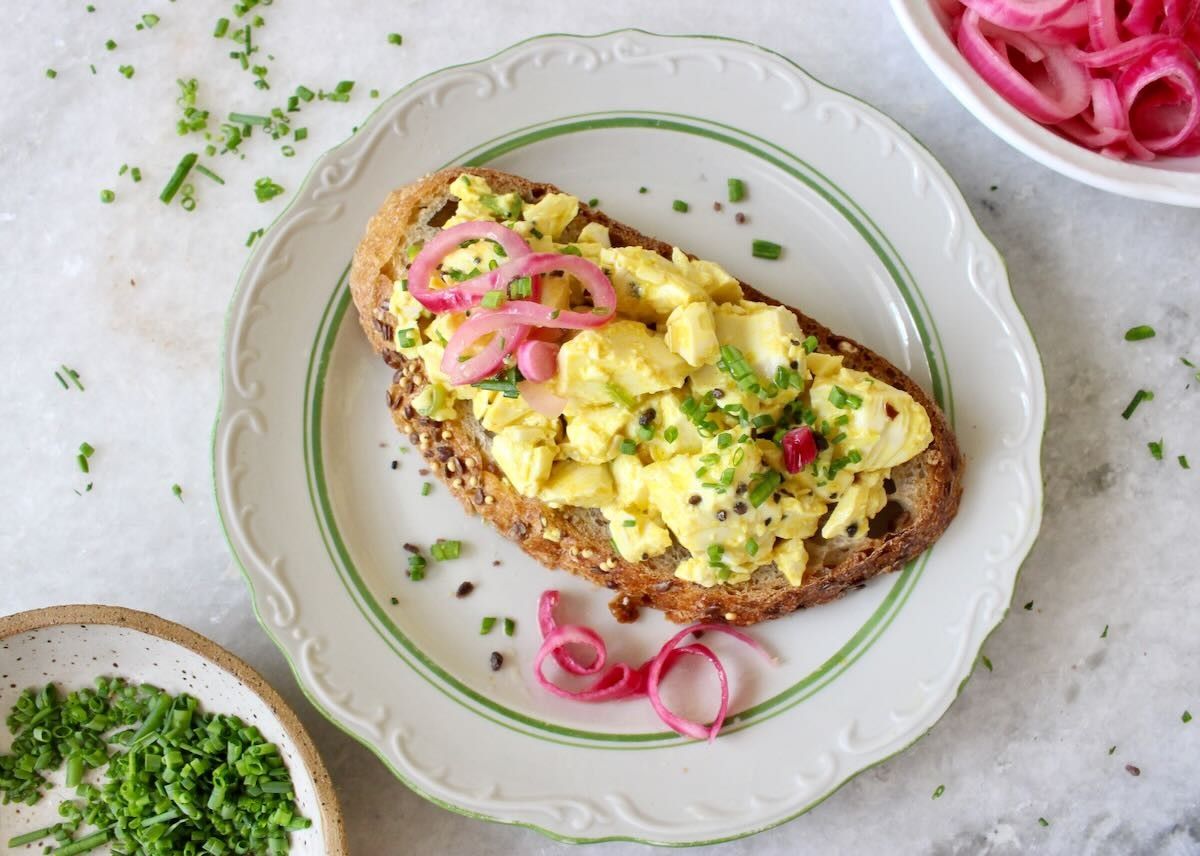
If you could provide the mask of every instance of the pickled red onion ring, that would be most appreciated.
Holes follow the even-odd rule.
[[[1116,80],[1116,87],[1130,122],[1131,133],[1145,148],[1157,153],[1168,152],[1190,139],[1200,125],[1200,71],[1195,57],[1182,43],[1172,40],[1159,46],[1127,67]],[[1167,83],[1179,97],[1177,101],[1150,105],[1153,113],[1142,117],[1137,111],[1137,102],[1146,88],[1157,82]],[[1186,105],[1183,111],[1176,111],[1166,114],[1163,108],[1176,105]]]
[[[1037,52],[1030,50],[1031,42],[1025,36],[985,24],[973,9],[967,9],[959,23],[957,40],[960,51],[976,71],[1010,103],[1039,122],[1054,124],[1070,119],[1086,108],[1089,101],[1088,78],[1086,71],[1069,57],[1065,48],[1053,45],[1039,46]],[[991,41],[997,38],[1002,44],[1019,50],[1031,62],[1043,61],[1051,91],[1044,91],[1013,67],[1006,50],[999,50]]]
[[[602,702],[646,695],[652,707],[666,725],[683,736],[711,742],[721,730],[727,714],[730,696],[727,675],[723,665],[714,652],[705,645],[694,642],[681,647],[679,643],[688,635],[708,631],[728,634],[750,646],[774,663],[774,658],[755,640],[743,632],[722,624],[696,624],[679,631],[666,642],[655,656],[636,669],[624,663],[613,664],[589,687],[574,691],[557,686],[544,675],[543,666],[547,657],[553,657],[564,671],[579,676],[590,676],[600,673],[607,663],[607,648],[602,637],[592,629],[577,625],[558,625],[553,612],[559,601],[558,590],[546,590],[540,597],[538,607],[538,624],[544,639],[534,660],[534,674],[540,686],[559,697],[582,702]],[[678,659],[689,655],[702,657],[712,664],[717,673],[720,686],[719,710],[710,726],[706,726],[673,713],[661,699],[660,684]],[[593,662],[584,666],[566,647],[573,644],[582,644],[594,650]]]
[[[1200,0],[1080,0],[1064,5],[1054,0],[938,0],[938,16],[970,65],[1003,97],[1035,121],[1055,128],[1061,135],[1109,157],[1152,160],[1160,156],[1192,156],[1200,152]]]
[[[559,602],[560,594],[557,590],[545,590],[539,598],[537,619],[540,631],[544,639],[549,637],[558,626],[553,613]],[[576,675],[585,675],[594,673],[595,669],[582,664],[563,647],[559,646],[554,649],[552,653],[559,666],[569,673]]]
[[[646,693],[654,710],[668,727],[685,737],[712,742],[722,728],[728,710],[729,694],[728,679],[723,665],[710,648],[699,642],[677,648],[665,649],[651,662],[647,676]],[[715,668],[720,686],[720,703],[712,724],[708,727],[673,712],[662,702],[659,685],[671,663],[681,655],[696,655],[705,658]]]
[[[479,303],[487,292],[504,287],[509,280],[502,280],[503,275],[498,276],[506,265],[446,289],[435,290],[430,287],[431,280],[442,260],[467,240],[491,240],[500,245],[511,261],[529,255],[533,251],[518,233],[498,223],[487,221],[468,221],[443,230],[426,242],[409,267],[408,276],[408,291],[423,306],[433,312],[462,311]]]
[[[1053,24],[1071,10],[1077,0],[960,0],[963,4],[985,18],[1004,28],[1021,31],[1039,29]]]
[[[595,308],[591,311],[558,310],[531,300],[511,300],[494,309],[479,310],[458,327],[444,350],[441,367],[454,385],[473,383],[495,373],[505,357],[514,352],[534,327],[583,329],[599,327],[611,320],[616,311],[616,294],[612,284],[597,265],[581,257],[548,253],[535,253],[507,263],[489,274],[496,277],[498,287],[503,288],[514,279],[562,270],[577,277],[591,296]],[[468,349],[489,334],[495,334],[478,355],[462,360]]]
[[[534,659],[534,672],[540,686],[559,697],[584,702],[598,702],[620,699],[644,691],[645,675],[624,663],[615,664],[588,688],[576,691],[568,690],[558,686],[545,677],[543,670],[544,661],[550,656],[557,656],[569,644],[582,644],[592,648],[597,654],[591,666],[575,674],[594,675],[603,669],[607,659],[607,648],[602,638],[592,629],[577,625],[562,625],[554,628],[545,638]]]
[[[546,417],[553,420],[563,413],[567,404],[567,400],[558,396],[551,391],[548,383],[537,383],[527,380],[518,383],[517,387],[520,395],[533,410]]]
[[[552,378],[557,370],[557,356],[559,349],[558,344],[537,339],[529,339],[519,345],[516,351],[517,366],[521,373],[527,380],[539,383],[544,382]]]

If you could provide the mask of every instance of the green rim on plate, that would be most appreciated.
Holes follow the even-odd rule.
[[[304,682],[297,664],[292,658],[287,647],[261,613],[259,599],[252,578],[233,545],[228,522],[221,507],[218,479],[218,442],[224,414],[226,392],[226,373],[229,362],[229,345],[232,326],[236,311],[249,285],[246,279],[246,271],[250,269],[251,263],[249,259],[243,269],[226,315],[225,331],[223,337],[223,352],[226,356],[221,377],[220,397],[221,405],[218,410],[212,433],[214,493],[217,497],[218,515],[227,542],[251,593],[252,605],[260,624],[284,655],[293,671],[301,690],[313,705],[337,727],[375,753],[391,772],[419,795],[444,808],[469,817],[525,827],[557,840],[569,843],[595,843],[609,841],[628,841],[669,846],[694,846],[712,844],[746,837],[772,828],[800,816],[822,802],[859,774],[882,763],[910,746],[927,733],[944,714],[954,699],[946,699],[946,707],[939,711],[933,721],[911,740],[892,754],[844,774],[820,796],[791,813],[751,829],[743,830],[731,835],[689,842],[667,841],[656,841],[634,835],[616,834],[592,837],[577,837],[547,828],[530,821],[499,817],[457,805],[428,792],[390,761],[383,750],[352,730],[335,716]],[[451,66],[431,73],[415,80],[378,106],[362,127],[369,127],[380,111],[393,102],[396,97],[435,76],[451,70],[464,68],[493,60],[519,48],[541,40],[556,38],[571,38],[587,41],[599,40],[621,34],[662,39],[676,39],[680,40],[699,39],[751,48],[766,57],[782,61],[807,79],[835,93],[846,94],[817,80],[788,58],[768,49],[739,40],[716,36],[691,35],[665,36],[641,30],[619,30],[590,36],[576,36],[569,34],[547,34],[523,40],[483,60]],[[934,325],[932,343],[923,326],[919,330],[931,373],[934,378],[935,396],[953,421],[954,409],[953,397],[947,374],[945,389],[939,387],[938,372],[938,361],[934,359],[931,348],[935,342],[939,352],[941,348],[940,338]],[[340,284],[336,287],[324,315],[332,323],[324,324],[323,332],[331,344],[348,301]],[[297,201],[311,184],[315,175],[334,155],[341,145],[324,154],[316,161],[305,178],[301,190],[271,225],[271,229],[295,209]],[[490,141],[454,160],[460,162],[481,163],[489,158],[488,148],[507,144]],[[904,288],[896,270],[889,267],[889,272],[901,289],[915,324],[921,317],[921,311],[913,304],[911,296]],[[906,579],[911,579],[914,585],[922,566],[915,568],[911,566],[897,579],[889,598],[899,590]],[[760,144],[777,152],[776,158],[789,156],[786,151],[760,138],[753,138],[754,144],[741,141],[747,145]],[[888,120],[898,133],[922,148],[919,142],[892,121]],[[850,200],[846,200],[851,211],[856,211],[863,223],[871,220]],[[955,690],[955,697],[960,693],[974,669],[973,664]],[[304,418],[304,430],[308,432],[310,415],[307,391]],[[975,227],[975,231],[983,242],[984,247],[999,259],[999,255]],[[329,353],[326,347],[323,355],[315,360],[319,369],[324,370],[323,362],[328,359]],[[998,620],[980,642],[980,648],[999,625]],[[722,128],[722,133],[735,130],[710,121],[712,129]],[[259,247],[250,257],[252,261],[262,252],[266,242],[260,242]],[[311,365],[305,386],[311,386],[315,380]],[[898,258],[899,265],[898,270],[911,279],[911,274]],[[1035,427],[1039,441],[1044,431],[1044,420]],[[924,306],[924,298],[913,282],[918,299]],[[690,121],[685,117],[671,116],[670,121]],[[942,171],[941,178],[952,186],[953,181]],[[309,439],[305,438],[305,456],[309,454]],[[319,403],[316,404],[317,428],[319,429]],[[322,340],[322,331],[318,331],[318,338],[323,348],[326,343]],[[342,304],[335,306],[338,294],[342,294]],[[870,243],[868,234],[859,229],[859,233]],[[968,223],[975,226],[968,213],[965,213]],[[626,111],[627,117],[634,118],[633,111]],[[904,594],[905,600],[911,591],[911,585]],[[1034,346],[1035,362],[1040,359]],[[1041,380],[1040,363],[1036,363],[1039,369],[1038,379]],[[852,96],[846,96],[860,103],[865,103]],[[1042,399],[1044,402],[1044,379],[1042,385]],[[356,605],[362,610],[363,605],[356,600]],[[576,117],[569,117],[576,121],[586,121]],[[1010,607],[1012,594],[1010,590],[1008,597]],[[1029,545],[1022,557],[1028,556]],[[498,156],[501,152],[493,152],[490,156]],[[319,430],[313,433],[315,437],[319,437]],[[854,217],[841,212],[853,221]],[[961,192],[956,189],[957,196],[961,198]],[[335,317],[330,317],[331,306]],[[533,129],[522,129],[532,133]],[[743,717],[750,711],[743,711]],[[833,200],[827,199],[833,205]]]

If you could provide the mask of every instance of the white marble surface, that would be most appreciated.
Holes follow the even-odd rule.
[[[949,169],[1008,262],[1014,289],[1044,353],[1051,406],[1045,448],[1047,503],[1044,529],[1018,585],[1014,612],[985,647],[995,671],[978,670],[947,717],[913,749],[856,779],[807,816],[752,839],[711,848],[724,854],[824,852],[1006,853],[1017,851],[1180,854],[1200,852],[1200,664],[1197,524],[1200,518],[1200,387],[1178,357],[1200,360],[1199,212],[1132,202],[1072,183],[1018,156],[969,117],[919,62],[879,0],[732,3],[616,0],[596,5],[454,1],[357,4],[352,16],[335,0],[274,3],[258,40],[275,56],[270,77],[278,92],[358,80],[350,104],[318,104],[305,112],[310,136],[290,161],[264,140],[249,141],[246,160],[216,159],[226,187],[195,177],[200,205],[191,215],[154,198],[188,144],[174,134],[176,77],[199,77],[203,104],[254,112],[269,104],[208,34],[226,5],[148,1],[140,5],[72,0],[70,4],[10,4],[0,39],[0,291],[7,314],[0,340],[0,614],[67,601],[117,603],[158,613],[207,634],[257,666],[297,707],[319,744],[339,789],[354,853],[556,853],[568,849],[534,833],[466,819],[424,802],[305,703],[282,657],[257,628],[245,587],[226,550],[211,498],[209,439],[216,401],[222,320],[251,229],[267,225],[287,199],[258,204],[249,187],[265,174],[293,191],[317,154],[339,141],[373,108],[369,88],[386,93],[437,67],[481,57],[535,32],[598,32],[631,25],[662,32],[709,32],[748,39],[782,52],[822,79],[872,101],[915,133]],[[94,445],[92,492],[82,497],[73,455],[82,440]],[[51,374],[61,361],[79,369],[88,390],[63,392]],[[1118,414],[1139,386],[1158,394],[1127,423]],[[1156,326],[1157,339],[1127,345],[1121,333],[1137,322]],[[143,184],[115,175],[122,162],[142,167]],[[1160,464],[1150,457],[1145,443],[1162,437],[1168,454]],[[143,11],[162,16],[153,31],[133,30]],[[595,849],[615,855],[645,848],[613,843]],[[97,201],[105,186],[118,192],[112,206]],[[1175,463],[1182,452],[1196,461],[1190,472]],[[404,33],[402,48],[385,42],[390,31]],[[123,62],[137,69],[129,81],[116,72]]]

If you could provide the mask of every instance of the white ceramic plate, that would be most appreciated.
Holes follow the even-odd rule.
[[[410,787],[444,806],[471,815],[529,826],[561,839],[697,843],[746,835],[797,816],[859,771],[911,744],[944,713],[1011,599],[1016,572],[1037,531],[1041,509],[1039,457],[1045,398],[1038,355],[1010,293],[1001,259],[970,218],[962,197],[931,155],[893,122],[850,96],[830,90],[778,55],[740,42],[624,31],[593,37],[547,36],[519,44],[490,59],[427,76],[389,99],[352,139],[324,156],[246,267],[230,310],[221,411],[213,440],[217,498],[232,547],[246,571],[263,624],[286,654],[314,704],[379,755]],[[579,706],[539,691],[529,669],[539,641],[533,616],[539,592],[558,586],[569,618],[590,623],[613,640],[612,656],[638,663],[673,631],[657,612],[619,629],[605,608],[609,593],[541,567],[458,506],[440,486],[422,498],[419,456],[403,453],[383,401],[390,373],[363,340],[345,284],[346,265],[365,224],[389,189],[448,163],[485,164],[557,183],[623,220],[724,264],[733,273],[880,350],[933,391],[953,418],[970,467],[962,511],[938,546],[902,573],[881,578],[842,601],[761,626],[756,634],[784,659],[776,669],[719,640],[735,675],[730,726],[714,745],[694,744],[666,731],[645,703]],[[437,536],[464,540],[463,558],[432,566],[424,582],[406,581],[404,541],[426,545]],[[714,212],[730,175],[746,180],[748,224],[735,226],[733,206]],[[515,617],[516,636],[478,635],[481,617]],[[751,239],[772,239],[787,247],[780,262],[752,259]],[[453,597],[463,579],[477,584],[470,598]],[[487,666],[493,649],[506,658],[498,673]],[[687,215],[672,211],[675,198],[692,204]]]
[[[146,613],[123,608],[94,605],[65,605],[0,617],[0,709],[6,717],[23,691],[54,681],[61,694],[92,685],[97,676],[122,677],[132,683],[148,683],[175,694],[186,692],[196,698],[205,712],[235,715],[258,728],[266,739],[276,745],[290,772],[299,812],[312,820],[312,827],[289,836],[293,856],[345,856],[346,846],[339,804],[326,771],[306,731],[287,704],[253,669],[213,642],[184,627]],[[0,805],[0,846],[9,839],[60,821],[57,806],[72,793],[61,790],[66,774],[60,768],[46,777],[55,785],[34,807],[17,804]],[[13,736],[0,724],[0,752],[9,752]],[[105,781],[103,771],[94,771],[84,780],[99,784]],[[29,853],[41,852],[40,842],[20,849]]]
[[[1150,164],[1117,161],[1086,149],[1056,134],[1021,113],[986,83],[963,58],[935,15],[932,0],[891,0],[892,7],[905,33],[923,60],[946,87],[979,121],[1023,154],[1064,175],[1097,188],[1133,198],[1191,207],[1200,207],[1200,157],[1158,159]]]

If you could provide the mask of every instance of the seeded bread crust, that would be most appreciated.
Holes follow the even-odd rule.
[[[689,553],[676,543],[667,553],[639,562],[626,562],[612,549],[608,524],[599,510],[576,507],[552,508],[516,492],[490,456],[491,435],[473,418],[469,402],[459,402],[460,418],[439,424],[417,414],[411,402],[427,383],[420,360],[405,358],[391,344],[395,319],[388,310],[394,280],[405,270],[405,247],[433,235],[455,209],[448,185],[463,172],[484,178],[496,193],[518,192],[528,203],[559,191],[555,186],[484,168],[447,168],[392,192],[370,222],[353,258],[350,284],[365,336],[394,372],[386,400],[394,421],[468,512],[476,513],[548,568],[568,570],[616,593],[609,607],[620,621],[633,621],[642,605],[660,609],[674,622],[713,621],[749,625],[833,600],[877,575],[897,570],[931,546],[943,533],[957,512],[962,490],[963,459],[944,414],[916,383],[878,354],[832,331],[790,306],[804,332],[816,337],[822,352],[842,355],[846,367],[864,371],[913,396],[929,413],[933,439],[926,451],[893,470],[889,505],[873,520],[869,534],[856,538],[808,539],[809,563],[802,586],[792,586],[774,566],[761,567],[744,585],[706,587],[674,577],[674,569]],[[579,214],[565,232],[570,238],[591,221],[607,226],[614,246],[641,246],[670,257],[671,247],[580,203]],[[743,282],[746,299],[783,305]]]

